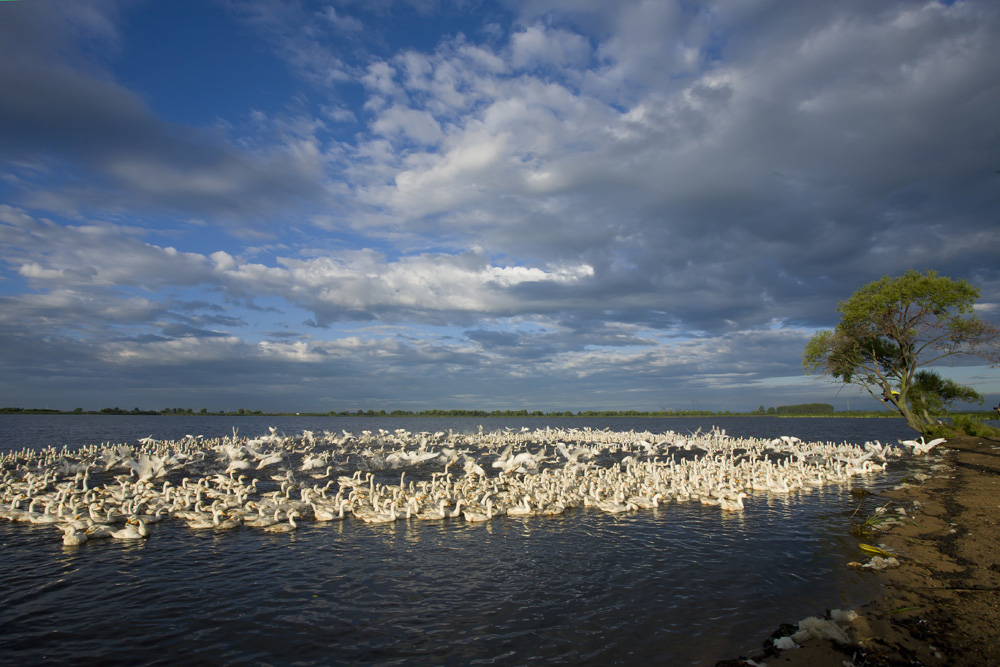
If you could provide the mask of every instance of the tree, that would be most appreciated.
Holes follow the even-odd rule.
[[[927,434],[935,424],[932,415],[942,413],[943,406],[957,400],[975,400],[979,395],[973,389],[933,377],[935,373],[917,375],[920,369],[950,357],[977,357],[994,366],[1000,363],[1000,327],[980,319],[972,312],[980,290],[963,280],[940,277],[934,271],[920,272],[909,270],[903,276],[883,278],[864,286],[837,306],[842,318],[835,329],[817,332],[806,345],[803,354],[803,365],[807,374],[817,373],[830,376],[843,383],[859,385],[884,404],[900,413],[914,430]]]
[[[957,401],[968,403],[982,404],[984,400],[982,395],[971,387],[958,384],[952,380],[943,378],[934,371],[923,370],[916,373],[907,399],[910,409],[924,416],[927,421],[932,421],[932,417],[946,414],[946,407]]]

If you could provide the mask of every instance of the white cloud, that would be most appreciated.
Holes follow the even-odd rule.
[[[363,23],[355,17],[339,14],[335,7],[329,6],[317,13],[323,18],[331,23],[337,30],[345,32],[359,32],[364,28]]]
[[[371,126],[373,131],[377,134],[391,138],[398,137],[406,138],[423,145],[435,145],[442,139],[443,135],[441,128],[433,115],[426,111],[413,110],[395,106],[382,111]]]
[[[494,265],[483,255],[422,254],[389,261],[381,254],[368,250],[309,258],[281,257],[275,265],[244,261],[222,250],[205,255],[154,245],[135,238],[136,231],[110,225],[65,227],[36,224],[31,235],[17,234],[8,226],[7,243],[45,240],[44,249],[32,254],[9,253],[6,260],[24,277],[47,289],[105,289],[131,286],[150,292],[200,286],[240,295],[275,296],[314,311],[318,319],[328,322],[339,318],[338,311],[366,312],[395,321],[402,316],[392,311],[404,308],[408,313],[453,311],[473,316],[528,307],[545,311],[559,308],[559,299],[550,297],[533,298],[530,290],[543,285],[572,288],[594,277],[593,267],[579,263],[544,266]]]
[[[356,74],[351,67],[332,49],[323,40],[317,24],[317,14],[305,11],[299,3],[290,3],[279,0],[225,0],[231,10],[260,32],[272,45],[276,53],[293,67],[295,72],[320,88],[327,88],[337,83],[352,80]],[[331,25],[342,34],[358,34],[358,25],[352,17],[338,15],[332,7],[320,13],[320,18]]]
[[[258,0],[230,5],[296,74],[296,96],[284,109],[213,121],[213,133],[163,122],[141,94],[115,81],[111,64],[80,72],[58,47],[95,37],[110,51],[121,48],[112,10],[65,20],[58,29],[38,19],[23,24],[50,41],[20,38],[31,66],[7,73],[10,89],[31,92],[0,99],[0,139],[7,137],[2,186],[20,206],[0,205],[0,247],[7,286],[0,341],[46,358],[127,359],[134,364],[218,365],[221,373],[248,373],[238,361],[251,358],[269,373],[315,378],[360,375],[365,363],[400,387],[421,387],[417,366],[434,363],[471,400],[499,391],[528,400],[547,399],[557,385],[605,397],[710,391],[803,389],[780,379],[795,376],[806,331],[833,323],[836,303],[863,283],[910,268],[932,268],[983,286],[985,314],[1000,299],[995,221],[1000,144],[990,143],[1000,101],[999,10],[987,1],[941,3],[563,2],[512,3],[488,18],[488,31],[451,32],[430,45],[422,32],[403,46],[387,41],[388,6],[355,4],[311,13],[296,3]],[[216,234],[220,220],[261,247],[250,248]],[[387,396],[373,383],[357,391]]]
[[[532,300],[530,296],[511,294],[511,288],[541,284],[572,286],[592,276],[593,268],[586,265],[549,267],[497,266],[487,263],[482,256],[419,255],[390,262],[372,252],[360,252],[343,256],[306,260],[281,260],[288,271],[291,295],[326,320],[338,310],[375,312],[391,321],[401,316],[392,314],[393,309],[403,309],[412,316],[413,312],[454,312],[476,316],[525,308],[551,310],[559,305],[546,299]]]
[[[533,66],[556,67],[578,66],[586,63],[590,56],[591,48],[587,39],[581,35],[563,30],[547,28],[541,25],[533,25],[513,35],[511,41],[511,60],[514,67],[520,69]]]

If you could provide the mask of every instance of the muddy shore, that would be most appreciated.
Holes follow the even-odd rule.
[[[1000,666],[1000,448],[1000,441],[973,437],[952,438],[928,454],[937,460],[929,475],[918,475],[891,491],[864,497],[864,508],[886,508],[879,514],[855,515],[844,529],[855,527],[859,544],[856,561],[844,565],[868,571],[881,585],[881,596],[846,617],[818,609],[816,618],[798,625],[795,618],[764,640],[760,652],[717,663],[717,667],[734,667],[746,665],[833,667],[944,665],[956,667]],[[888,521],[878,518],[862,526],[870,516],[891,517]],[[779,650],[774,645],[777,639],[779,645],[798,647]]]

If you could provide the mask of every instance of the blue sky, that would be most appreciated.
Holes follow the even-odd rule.
[[[744,409],[809,401],[875,406],[856,392],[801,373],[801,349],[813,332],[836,324],[836,305],[865,283],[912,268],[969,280],[982,289],[979,313],[995,322],[1000,316],[1000,120],[1000,7],[990,1],[805,3],[771,0],[702,2],[428,1],[21,0],[0,3],[0,404],[20,406],[301,410],[467,408],[506,409]],[[997,401],[1000,391],[996,370],[966,363],[941,369]]]

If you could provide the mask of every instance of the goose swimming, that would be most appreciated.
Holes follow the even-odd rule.
[[[111,537],[115,539],[124,540],[138,540],[148,538],[149,532],[143,520],[139,519],[133,520],[131,518],[124,528],[120,530],[111,532]]]
[[[906,451],[919,456],[941,443],[943,439],[902,441],[902,447],[805,442],[792,436],[773,438],[735,438],[716,428],[688,436],[591,428],[524,428],[472,433],[411,433],[403,429],[362,431],[359,436],[326,431],[286,437],[275,429],[259,438],[233,437],[158,440],[151,436],[135,444],[80,448],[78,452],[48,448],[0,455],[0,519],[56,525],[71,540],[95,540],[123,533],[133,539],[154,522],[178,519],[198,528],[278,527],[267,532],[290,532],[302,516],[322,523],[351,517],[369,523],[392,522],[404,517],[428,520],[461,517],[475,523],[503,516],[554,515],[585,506],[613,513],[658,507],[663,500],[694,500],[731,512],[743,509],[747,491],[787,494],[831,483],[844,484],[856,476],[879,471],[888,461]],[[388,471],[402,469],[398,484],[385,481]],[[337,494],[331,501],[325,493],[332,488]],[[153,484],[161,473],[170,478]]]
[[[268,533],[275,534],[288,533],[297,530],[298,526],[294,519],[301,516],[298,512],[294,511],[287,515],[288,521],[287,523],[278,523],[264,527],[263,530]]]
[[[64,535],[62,541],[65,546],[78,546],[88,541],[89,536],[85,530],[80,530],[71,525],[68,524],[62,527]]]

